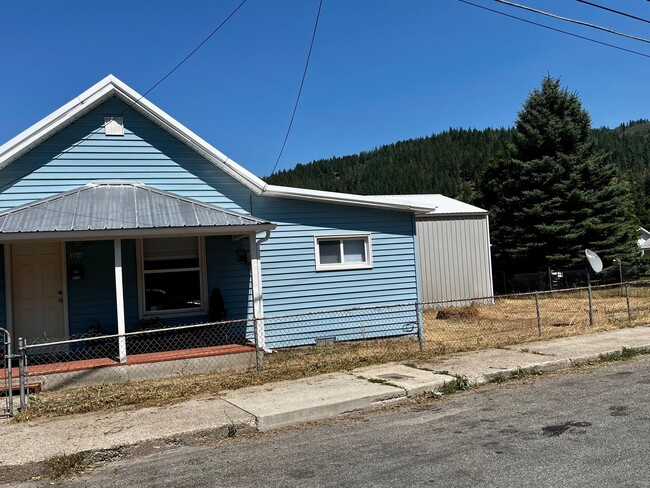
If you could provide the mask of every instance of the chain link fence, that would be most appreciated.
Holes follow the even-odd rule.
[[[150,328],[119,335],[87,335],[61,340],[19,341],[18,354],[24,367],[19,372],[21,386],[26,394],[40,390],[57,390],[88,385],[154,382],[164,378],[200,379],[212,391],[238,384],[250,384],[251,378],[286,379],[333,371],[339,371],[380,362],[426,359],[438,354],[575,335],[648,323],[650,319],[650,281],[620,285],[607,285],[426,303],[388,304],[383,306],[350,308],[245,320],[167,327],[152,322]],[[248,383],[233,383],[235,375],[248,379]]]
[[[13,391],[14,387],[13,374],[13,362],[14,358],[12,352],[12,342],[10,333],[5,328],[0,328],[0,406],[0,418],[13,415]]]

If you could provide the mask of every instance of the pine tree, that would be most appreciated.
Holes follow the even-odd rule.
[[[525,102],[516,122],[512,144],[506,147],[487,167],[480,184],[481,203],[490,210],[494,261],[497,266],[510,271],[530,271],[584,265],[584,248],[591,248],[607,261],[617,258],[630,263],[636,256],[636,220],[629,188],[619,177],[617,169],[606,161],[606,155],[598,150],[592,137],[590,116],[583,107],[577,94],[561,87],[560,80],[548,76],[543,79],[540,88],[533,91]]]

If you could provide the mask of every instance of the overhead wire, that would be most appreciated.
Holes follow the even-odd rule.
[[[642,21],[640,22],[650,23],[650,20],[630,14],[614,9],[594,3],[589,1],[583,0],[575,0],[581,3],[585,4],[613,13],[637,20]]]
[[[283,153],[290,134],[297,110],[304,84],[313,48],[323,3],[323,0],[320,0],[312,34],[311,40],[307,57],[302,76],[300,85],[290,120],[281,148],[271,172],[272,175],[277,167]]]
[[[137,105],[150,93],[168,78],[186,62],[222,28],[243,6],[248,0],[242,0],[228,15],[224,20],[220,23],[194,48],[178,63],[160,79],[137,99],[129,104],[126,108],[117,115],[110,118],[122,116],[136,105]],[[108,120],[87,135],[83,137],[68,148],[64,150],[50,160],[55,161],[90,139],[106,127],[110,120]],[[0,191],[11,186],[23,178],[19,177],[0,186]]]
[[[468,0],[456,0],[462,3],[506,17],[514,19],[549,30],[577,38],[625,52],[647,58],[650,58],[650,54],[644,53],[634,50],[581,35],[564,30],[556,28],[540,23],[510,14],[475,3]]]
[[[580,25],[605,32],[627,38],[650,44],[650,39],[643,38],[618,31],[605,27],[575,19],[565,17],[540,10],[530,7],[505,0],[492,0],[499,3],[531,12],[559,20]]]

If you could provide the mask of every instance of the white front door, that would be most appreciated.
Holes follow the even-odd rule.
[[[61,338],[65,337],[62,255],[61,243],[37,242],[11,244],[11,264],[12,284],[14,336],[29,339],[46,337],[53,338]]]

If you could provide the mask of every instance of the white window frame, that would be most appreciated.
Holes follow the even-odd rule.
[[[196,236],[198,240],[199,266],[200,286],[201,304],[200,308],[192,308],[165,310],[147,311],[145,300],[146,296],[144,278],[145,273],[144,266],[144,262],[143,241],[149,238],[144,238],[136,239],[136,249],[138,273],[137,272],[138,290],[138,297],[139,319],[145,319],[153,317],[169,318],[178,317],[188,317],[204,315],[207,313],[207,277],[205,247],[205,238],[202,236]],[[183,271],[194,270],[197,268],[184,268]],[[175,271],[182,271],[180,269]]]
[[[314,236],[314,246],[316,266],[316,271],[330,271],[341,270],[364,269],[370,269],[373,267],[372,252],[372,240],[370,234],[347,234],[343,235],[322,235]],[[343,246],[343,242],[347,240],[364,240],[366,261],[362,263],[344,263],[346,262],[326,264],[320,262],[320,255],[319,242],[324,240],[339,240],[341,260],[344,261],[345,257]]]

